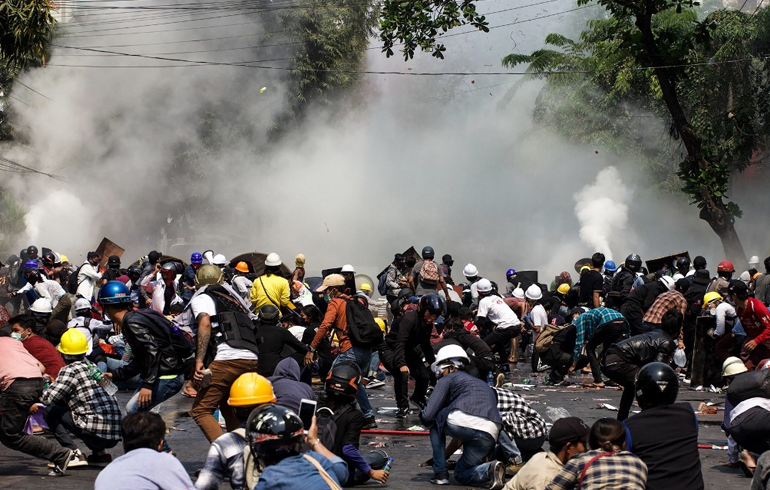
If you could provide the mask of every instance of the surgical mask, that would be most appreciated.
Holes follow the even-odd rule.
[[[18,341],[21,341],[22,339],[21,333],[16,332],[12,332],[10,337]]]
[[[324,293],[324,299],[327,303],[330,302],[331,298],[329,294],[328,293]]]
[[[717,315],[716,314],[717,309],[714,305],[714,307],[710,308],[709,313],[713,316]]]

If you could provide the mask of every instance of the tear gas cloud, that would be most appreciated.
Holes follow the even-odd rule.
[[[660,196],[637,168],[599,148],[574,145],[532,122],[532,113],[542,82],[519,83],[519,76],[455,75],[436,77],[364,75],[361,86],[367,103],[341,116],[321,107],[310,108],[306,121],[290,132],[277,136],[268,131],[292,95],[285,71],[229,66],[198,66],[56,48],[50,66],[25,73],[22,81],[52,100],[16,87],[15,94],[30,104],[16,106],[15,121],[29,135],[25,146],[14,146],[8,157],[66,178],[65,184],[28,176],[10,181],[13,194],[30,208],[27,233],[17,248],[33,243],[50,247],[78,261],[105,236],[126,248],[129,260],[147,253],[166,237],[166,252],[182,257],[209,247],[230,257],[246,251],[277,251],[288,264],[299,251],[307,256],[310,273],[349,262],[372,276],[403,249],[431,244],[438,255],[453,254],[456,280],[467,262],[477,264],[482,275],[501,281],[506,268],[539,269],[542,283],[596,250],[613,251],[620,260],[632,251],[649,258],[685,249],[717,262],[723,254],[718,239],[681,196]],[[250,16],[178,24],[170,22],[202,18],[197,13],[173,18],[116,25],[108,16],[94,16],[69,25],[57,44],[144,54],[189,52],[164,56],[195,60],[242,63],[286,57],[285,46],[255,51],[230,49],[268,43],[259,34],[269,29]],[[447,38],[447,59],[441,62],[421,53],[408,63],[398,56],[387,60],[375,47],[367,53],[367,68],[372,71],[453,72],[501,71],[500,58],[512,52],[526,53],[541,47],[545,34],[558,31],[575,37],[587,19],[601,12],[593,9]],[[762,254],[770,242],[766,226],[753,226],[770,203],[749,189],[752,199],[735,196],[747,213],[739,228],[749,255]],[[224,147],[212,151],[198,145],[205,125],[200,116],[211,111],[240,123]],[[575,8],[570,0],[489,15],[492,27]],[[200,178],[185,180],[187,157],[201,160]],[[503,0],[489,0],[479,9],[491,13],[511,6]],[[191,195],[194,205],[178,213],[178,208]],[[649,144],[668,144],[663,130],[656,139]],[[114,30],[118,27],[166,23],[151,27]],[[288,67],[286,60],[262,64]],[[178,236],[187,237],[187,245],[177,246]],[[664,125],[648,119],[653,130]],[[119,65],[134,65],[146,68],[113,68]],[[180,158],[180,147],[190,149]]]

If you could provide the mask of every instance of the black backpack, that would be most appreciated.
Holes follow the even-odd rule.
[[[336,421],[345,413],[354,408],[352,405],[346,405],[334,412],[329,408],[325,407],[319,408],[316,413],[317,420],[318,434],[322,444],[328,449],[336,454],[341,454],[342,447],[335,447],[338,428]]]
[[[744,373],[737,376],[730,385],[727,391],[727,399],[734,407],[746,400],[757,397],[770,399],[770,369],[763,369],[761,370]]]
[[[78,288],[83,281],[78,282],[79,271],[82,269],[82,265],[69,275],[67,282],[67,292],[71,294],[76,294]]]
[[[374,348],[379,347],[383,340],[383,333],[375,321],[372,313],[362,302],[356,299],[346,299],[346,312],[348,328],[347,334],[352,344],[357,347]]]

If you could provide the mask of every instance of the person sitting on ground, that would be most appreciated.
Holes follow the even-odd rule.
[[[549,451],[536,453],[516,474],[505,486],[503,490],[543,490],[554,478],[571,458],[587,451],[588,438],[590,429],[582,420],[576,417],[565,417],[555,421],[548,436],[549,444]]]
[[[55,380],[60,370],[65,364],[60,354],[50,342],[34,333],[36,325],[35,320],[29,315],[17,315],[9,320],[8,324],[13,331],[12,336],[21,341],[24,348],[40,362],[45,368],[45,373]]]
[[[160,415],[150,412],[133,412],[126,416],[121,423],[121,432],[125,454],[117,458],[99,473],[94,484],[94,490],[135,490],[139,488],[147,490],[193,489],[194,485],[182,464],[176,457],[162,451],[166,427]]]
[[[47,424],[57,440],[61,445],[74,451],[69,467],[90,465],[103,466],[111,462],[113,457],[104,451],[115,447],[121,438],[120,431],[121,412],[118,403],[94,378],[94,373],[98,368],[85,359],[88,344],[85,335],[76,329],[70,329],[62,337],[58,350],[62,355],[67,365],[62,367],[57,378],[42,392],[41,401],[46,405],[44,416]],[[78,437],[94,453],[86,459],[72,439],[72,435]]]
[[[326,448],[318,438],[318,424],[315,416],[305,436],[301,419],[293,411],[278,405],[266,405],[253,411],[247,423],[247,433],[250,449],[262,471],[258,482],[254,490],[315,490],[340,484],[348,479],[348,468],[345,462]],[[311,451],[301,452],[303,442],[310,447]]]
[[[234,413],[240,425],[238,429],[224,434],[212,442],[207,455],[204,467],[195,483],[196,490],[218,490],[225,477],[229,479],[232,490],[241,490],[254,487],[259,477],[259,473],[253,457],[244,457],[244,449],[248,447],[245,425],[252,411],[261,406],[277,402],[273,387],[267,379],[257,373],[249,372],[240,375],[232,385],[227,403],[234,409]],[[249,450],[248,456],[252,456]]]
[[[731,468],[738,468],[740,465],[739,448],[737,443],[729,432],[731,417],[734,407],[725,395],[724,416],[721,426],[722,430],[727,434],[728,460],[725,466]],[[722,376],[727,386],[731,384],[738,375],[745,373],[747,369],[743,362],[739,357],[729,357],[723,362],[722,369]],[[745,455],[749,451],[744,451]],[[717,293],[707,293],[710,294],[719,294]]]
[[[593,424],[589,436],[589,445],[591,450],[577,456],[568,461],[550,484],[546,485],[546,490],[645,490],[647,479],[647,467],[641,459],[626,449],[626,432],[622,423],[612,418],[602,418]]]
[[[628,450],[640,457],[648,467],[647,490],[700,490],[704,489],[698,445],[698,421],[690,402],[675,403],[679,389],[678,376],[668,364],[661,362],[655,362],[646,365],[638,372],[635,387],[637,401],[642,411],[625,421],[628,437]]]
[[[290,409],[296,413],[299,413],[301,399],[316,400],[315,394],[309,385],[300,381],[300,367],[296,360],[290,356],[280,361],[276,367],[272,376],[268,378],[271,384],[280,405]]]

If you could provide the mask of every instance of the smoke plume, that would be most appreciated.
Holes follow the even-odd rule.
[[[628,221],[628,207],[626,203],[630,196],[629,190],[624,184],[616,167],[610,166],[600,171],[597,175],[595,182],[587,185],[573,196],[576,202],[575,213],[580,223],[580,237],[584,243],[596,251],[603,253],[608,259],[612,259],[613,255],[610,244],[611,238],[624,232]]]

